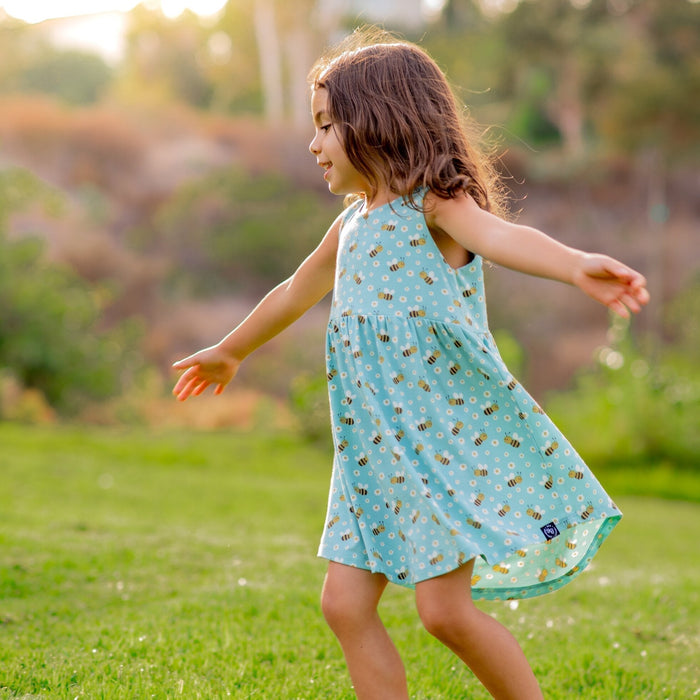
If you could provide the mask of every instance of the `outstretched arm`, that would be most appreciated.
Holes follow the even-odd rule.
[[[508,222],[480,208],[471,197],[465,195],[449,200],[433,198],[434,206],[426,215],[429,226],[448,235],[466,249],[500,265],[529,274],[565,282],[576,286],[597,301],[624,317],[629,316],[629,311],[638,312],[649,299],[645,278],[639,273],[613,258],[604,255],[588,253],[566,246],[534,228]]]
[[[173,394],[181,401],[200,394],[210,385],[214,385],[214,392],[219,395],[235,375],[244,358],[290,325],[326,295],[333,286],[340,222],[338,218],[331,227],[320,244],[299,267],[293,275],[268,293],[245,320],[217,344],[196,353],[173,364],[175,369],[184,371],[173,389]]]

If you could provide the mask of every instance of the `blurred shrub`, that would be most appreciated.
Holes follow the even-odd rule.
[[[0,94],[15,94],[25,92],[52,95],[70,104],[90,104],[96,102],[107,90],[112,80],[113,71],[101,57],[95,52],[58,48],[50,38],[45,24],[27,24],[0,13],[0,46],[2,50],[2,60],[0,64]]]
[[[286,278],[317,245],[337,214],[340,204],[331,206],[314,191],[301,189],[290,179],[278,173],[252,174],[236,168],[218,171],[184,187],[160,211],[156,222],[155,241],[176,256],[172,286],[190,294],[204,295],[220,292],[266,288]]]
[[[23,388],[41,392],[52,406],[66,412],[76,411],[83,398],[102,398],[113,395],[129,385],[141,363],[140,355],[134,350],[140,331],[133,323],[123,323],[107,331],[100,328],[101,308],[97,294],[72,272],[47,260],[42,242],[36,239],[7,240],[5,232],[7,215],[12,209],[45,196],[45,190],[23,171],[11,170],[0,172],[0,368],[17,380]],[[34,392],[24,396],[29,411],[41,408]],[[20,404],[11,402],[15,408]]]
[[[8,367],[25,387],[41,390],[53,407],[66,411],[75,410],[83,397],[103,398],[116,393],[133,378],[133,373],[140,362],[138,355],[128,349],[136,347],[139,330],[132,324],[124,323],[108,332],[99,330],[101,310],[95,294],[74,273],[45,261],[42,244],[36,240],[8,241],[0,238],[0,367]]]
[[[137,177],[143,164],[146,142],[143,135],[130,119],[106,108],[70,109],[46,97],[36,96],[23,96],[0,99],[0,141],[5,152],[19,156],[20,161],[42,173],[50,173],[52,181],[64,186],[87,185],[109,193],[114,197],[131,202],[142,197]]]
[[[16,422],[31,424],[41,424],[52,423],[55,419],[55,413],[42,393],[36,389],[25,389],[12,372],[5,370],[0,370],[0,418]]]
[[[697,354],[698,316],[687,312],[700,306],[700,282],[685,293],[675,304],[675,310],[683,308],[687,315],[684,326],[677,328],[676,342],[658,350],[651,359],[637,349],[629,336],[626,321],[615,318],[609,333],[609,346],[598,349],[596,366],[580,375],[573,390],[552,395],[547,402],[547,411],[585,458],[594,463],[616,465],[644,462],[659,462],[669,466],[696,467],[700,456],[700,367],[697,362]]]
[[[63,51],[47,47],[40,55],[36,56],[33,62],[19,75],[17,88],[22,92],[41,93],[55,96],[70,104],[77,105],[85,105],[97,102],[109,87],[112,77],[112,71],[102,58],[95,54],[73,50]]]

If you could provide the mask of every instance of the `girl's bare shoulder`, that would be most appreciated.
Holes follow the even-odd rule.
[[[451,198],[443,198],[429,190],[424,197],[423,204],[426,221],[429,227],[438,230],[447,231],[450,223],[471,218],[482,212],[475,200],[466,192],[462,192]]]

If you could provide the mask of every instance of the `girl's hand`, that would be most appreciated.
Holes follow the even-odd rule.
[[[648,303],[650,296],[646,288],[646,280],[641,274],[614,259],[607,256],[596,254],[583,254],[580,265],[575,271],[572,279],[573,283],[589,296],[606,306],[618,315],[627,318],[630,311],[636,313],[640,311],[642,306]]]
[[[211,385],[215,385],[214,394],[221,394],[226,386],[233,378],[237,372],[241,362],[223,351],[219,345],[213,345],[174,363],[173,367],[178,370],[185,370],[174,387],[172,392],[181,402],[192,396],[197,396],[201,394]]]

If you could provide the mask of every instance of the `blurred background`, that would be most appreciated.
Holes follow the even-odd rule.
[[[508,365],[592,461],[646,460],[696,468],[700,455],[700,147],[700,3],[689,0],[279,0],[46,1],[0,1],[0,420],[30,423],[82,422],[87,424],[201,428],[248,427],[274,422],[323,441],[327,426],[323,362],[328,299],[246,362],[237,383],[222,396],[179,404],[170,397],[171,362],[217,340],[245,316],[263,293],[287,276],[314,247],[343,205],[328,190],[307,148],[312,135],[305,75],[319,53],[361,24],[376,23],[424,46],[442,66],[499,160],[514,217],[572,245],[617,256],[648,276],[653,303],[629,327],[570,288],[490,267],[487,283],[491,324]]]

